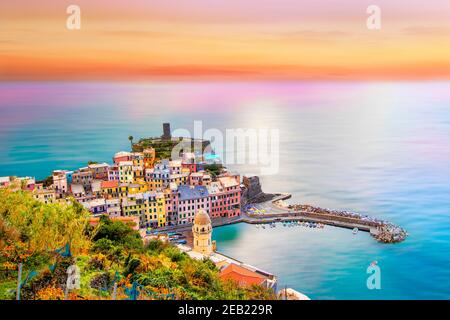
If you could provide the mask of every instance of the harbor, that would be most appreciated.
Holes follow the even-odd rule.
[[[326,225],[350,229],[355,233],[359,231],[369,232],[373,238],[382,243],[397,243],[405,240],[408,234],[404,229],[390,222],[353,212],[330,209],[298,204],[291,205],[283,202],[291,196],[287,194],[282,194],[273,200],[258,204],[249,204],[243,208],[243,221],[247,223],[256,224],[272,224],[278,222],[289,225],[301,225],[309,227],[323,226]]]
[[[369,216],[347,211],[322,208],[309,205],[302,205],[298,204],[292,205],[287,204],[283,201],[290,198],[290,194],[281,194],[272,200],[259,203],[250,203],[243,206],[241,215],[232,219],[217,218],[211,219],[213,228],[241,222],[252,224],[262,228],[269,227],[274,227],[278,223],[285,227],[290,227],[299,226],[307,228],[316,228],[321,229],[328,226],[351,229],[353,233],[361,232],[369,232],[372,237],[377,241],[383,243],[396,243],[404,241],[408,235],[404,229],[388,221],[373,218]],[[191,225],[178,225],[158,229],[157,233],[161,234],[178,232],[188,239],[191,227]],[[174,241],[180,240],[175,237]]]

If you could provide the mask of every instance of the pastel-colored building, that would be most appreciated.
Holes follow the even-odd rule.
[[[150,191],[143,193],[143,196],[145,200],[146,207],[145,212],[145,226],[150,227],[154,227],[155,229],[158,225],[158,205],[156,199],[156,192]]]
[[[94,199],[87,201],[83,203],[83,206],[87,209],[94,215],[98,215],[105,214],[107,211],[106,203],[105,199],[101,198],[97,199]]]
[[[89,164],[88,166],[89,170],[91,170],[93,177],[93,179],[104,180],[108,179],[109,164],[105,163],[96,163],[94,164]]]
[[[189,184],[192,185],[202,185],[206,186],[210,185],[210,184],[212,180],[210,175],[204,171],[197,171],[199,172],[194,172],[189,175]]]
[[[34,177],[22,177],[18,178],[20,181],[21,187],[23,190],[32,191],[34,190],[36,185],[36,181]]]
[[[102,184],[102,180],[93,180],[91,184],[91,191],[92,195],[96,197],[100,197],[102,194],[102,190],[101,186]]]
[[[218,202],[218,206],[219,210],[221,216],[225,216],[229,218],[239,216],[241,213],[241,196],[240,179],[239,175],[230,175],[226,176],[220,177],[217,179],[222,186],[223,190]]]
[[[133,181],[134,176],[133,171],[133,162],[131,161],[123,161],[118,164],[119,170],[119,181],[122,183],[132,183]]]
[[[166,209],[166,224],[169,226],[177,225],[178,223],[178,185],[173,182],[169,184],[169,187],[164,190]]]
[[[144,154],[140,152],[134,152],[132,153],[131,154],[131,160],[133,161],[133,165],[136,166],[144,167]]]
[[[157,209],[158,223],[158,227],[162,227],[166,226],[166,220],[167,222],[166,213],[166,204],[165,197],[164,193],[160,192],[157,192],[156,195]]]
[[[177,174],[181,174],[182,166],[182,161],[180,160],[171,160],[173,161],[169,161],[169,170],[171,175]]]
[[[5,177],[0,177],[0,188],[6,188],[10,186],[11,180],[9,176]]]
[[[93,195],[87,193],[83,185],[81,184],[71,184],[70,188],[71,190],[72,195],[78,202],[82,203],[86,202],[95,198]]]
[[[93,175],[89,168],[80,168],[80,169],[74,172],[72,176],[72,183],[75,184],[82,184],[85,189],[89,189],[93,180]]]
[[[36,188],[32,191],[35,199],[42,202],[47,204],[52,203],[54,203],[56,199],[56,194],[54,190],[50,189],[44,188],[42,184],[36,184]]]
[[[178,223],[183,224],[192,223],[196,212],[201,209],[205,211],[206,213],[210,214],[210,202],[208,190],[205,186],[196,186],[182,185],[178,187]]]
[[[119,181],[119,169],[118,165],[113,165],[108,168],[108,180],[111,181]]]
[[[153,168],[155,163],[156,155],[155,149],[151,147],[152,148],[147,148],[143,150],[144,160],[144,166],[146,169],[151,168]]]
[[[146,205],[145,198],[142,193],[137,193],[135,194],[129,194],[122,199],[122,212],[123,216],[138,216],[140,220],[140,225],[146,225]]]
[[[56,191],[57,198],[63,198],[68,191],[68,184],[66,172],[63,170],[56,170],[52,172],[53,186],[55,193]]]
[[[184,163],[183,161],[182,165],[182,169],[183,168],[187,169],[191,173],[197,172],[197,164],[195,163]]]
[[[121,203],[120,199],[116,198],[105,199],[106,211],[106,212],[110,218],[117,217],[121,216],[122,212],[121,207]]]
[[[119,151],[121,152],[118,152],[114,155],[113,160],[114,164],[117,165],[121,162],[126,161],[131,161],[132,159],[132,154],[129,152],[123,151]]]
[[[102,195],[106,198],[117,198],[119,195],[119,182],[115,180],[112,180],[108,181],[102,181],[101,184],[101,191]]]
[[[134,165],[132,166],[133,178],[133,182],[142,181],[146,180],[145,179],[144,168],[142,165]]]

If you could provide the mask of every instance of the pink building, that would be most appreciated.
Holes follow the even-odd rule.
[[[223,217],[229,217],[227,218],[238,216],[240,215],[240,196],[241,192],[240,187],[240,176],[225,176],[218,178],[218,182],[212,182],[208,189],[210,195],[211,209],[210,215],[212,218]]]
[[[113,165],[108,168],[108,180],[111,181],[119,181],[119,169],[117,165]]]
[[[62,198],[68,191],[68,185],[66,173],[64,170],[55,170],[52,175],[53,181],[53,186],[55,191],[58,198]]]
[[[176,183],[170,183],[169,188],[165,190],[164,195],[165,193],[166,217],[166,222],[168,226],[175,225],[179,224],[178,223],[178,203],[179,199],[178,194],[178,188]]]
[[[117,153],[116,153],[113,158],[113,160],[114,164],[118,165],[120,162],[127,161],[131,161],[132,159],[132,154],[129,152],[122,151]]]
[[[91,171],[93,176],[93,179],[101,180],[105,180],[109,178],[108,177],[109,165],[106,163],[101,163],[99,164],[92,164],[88,165],[88,167]]]

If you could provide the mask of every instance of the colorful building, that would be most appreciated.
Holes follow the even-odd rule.
[[[192,223],[196,212],[201,209],[210,215],[210,202],[208,190],[205,186],[196,186],[182,185],[178,187],[178,223],[183,224]]]
[[[133,168],[133,162],[131,161],[122,161],[118,163],[119,171],[119,181],[122,183],[132,183],[134,179]]]
[[[11,180],[9,176],[5,177],[0,177],[0,188],[5,188],[9,187]]]
[[[85,167],[86,168],[81,168],[73,173],[72,178],[73,182],[71,183],[76,184],[82,184],[85,189],[89,189],[93,180],[93,175],[89,168]]]
[[[144,169],[153,168],[155,163],[156,155],[155,149],[151,147],[152,148],[147,148],[143,150],[144,160]]]
[[[53,203],[55,202],[56,198],[56,192],[52,189],[50,189],[44,188],[42,184],[36,184],[35,188],[32,192],[35,199],[42,202],[46,204]]]
[[[113,162],[116,166],[117,165],[121,162],[126,161],[130,161],[132,160],[132,156],[130,152],[123,151],[119,151],[121,152],[116,153],[113,158]]]
[[[166,226],[167,219],[166,214],[166,206],[164,193],[160,192],[153,192],[145,192],[143,195],[146,205],[146,212],[145,210],[146,221],[145,225],[148,227],[152,227],[154,228]]]
[[[112,181],[102,181],[101,184],[101,192],[104,198],[115,198],[119,197],[119,182],[114,180],[110,180]]]
[[[89,164],[88,167],[91,172],[92,172],[93,178],[93,179],[104,180],[108,179],[109,164],[105,163],[96,163],[94,164]]]
[[[217,178],[218,182],[222,185],[223,190],[218,200],[218,208],[221,216],[229,218],[239,216],[241,213],[241,196],[240,179],[239,175],[229,175]]]
[[[119,169],[118,165],[113,165],[108,168],[108,180],[111,181],[119,181]]]

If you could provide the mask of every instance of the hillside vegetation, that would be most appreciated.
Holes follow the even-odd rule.
[[[89,213],[79,203],[63,204],[44,204],[35,200],[28,192],[4,189],[0,191],[0,299],[15,299],[19,263],[23,264],[21,299],[112,299],[115,285],[116,299],[274,299],[275,295],[267,289],[257,286],[242,288],[232,282],[224,282],[219,279],[219,271],[210,260],[195,261],[172,245],[158,241],[151,241],[144,245],[139,233],[126,224],[103,217],[95,228],[89,225]],[[68,295],[65,294],[68,267],[75,264],[80,270],[80,288],[68,291]]]

